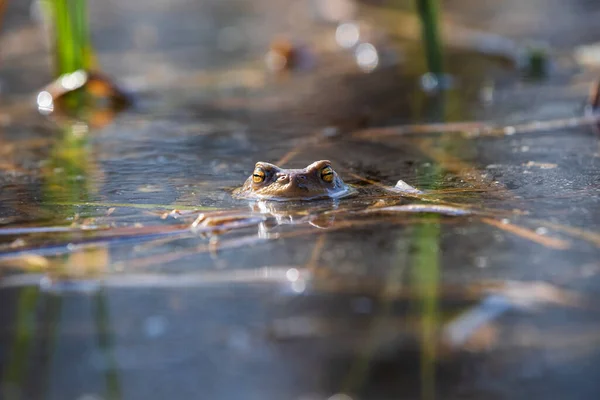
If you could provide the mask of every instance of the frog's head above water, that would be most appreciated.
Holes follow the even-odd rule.
[[[350,189],[342,180],[332,168],[330,161],[322,160],[313,163],[303,169],[282,169],[275,165],[264,162],[257,162],[253,173],[246,181],[242,187],[233,193],[238,197],[252,199],[257,199],[281,201],[300,200],[308,200],[320,198],[338,198],[349,193]]]

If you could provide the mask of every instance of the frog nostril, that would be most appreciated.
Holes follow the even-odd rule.
[[[278,177],[277,181],[280,182],[284,182],[288,180],[288,176],[286,175],[282,175]]]

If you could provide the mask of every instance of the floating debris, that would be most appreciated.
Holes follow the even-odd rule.
[[[265,57],[265,63],[268,70],[274,73],[278,73],[293,70],[306,70],[311,68],[314,64],[314,56],[308,47],[299,43],[294,43],[288,39],[284,38],[278,38],[271,43],[269,50]]]
[[[63,74],[40,91],[37,96],[36,102],[39,112],[46,115],[53,113],[57,108],[68,109],[67,104],[61,104],[61,100],[69,94],[83,90],[86,95],[84,100],[77,103],[81,105],[92,103],[95,107],[104,106],[117,110],[124,108],[132,104],[132,98],[115,84],[109,78],[98,72],[89,72],[82,70],[78,70],[71,73]]]
[[[402,180],[398,180],[398,181],[394,187],[394,190],[402,193],[413,194],[424,194],[424,192],[420,190],[413,187]]]

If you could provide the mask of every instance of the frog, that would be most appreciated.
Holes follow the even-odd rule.
[[[281,168],[274,164],[260,161],[256,163],[252,175],[247,178],[242,187],[233,192],[234,197],[243,199],[277,201],[308,201],[320,199],[337,199],[355,194],[355,190],[344,182],[332,167],[332,163],[328,160],[320,160],[314,162],[302,169],[289,169]]]
[[[230,227],[243,225],[259,217],[259,237],[269,237],[268,232],[273,227],[284,225],[295,225],[307,223],[317,228],[326,229],[333,226],[338,213],[347,216],[371,213],[435,213],[453,216],[470,215],[470,211],[454,207],[434,204],[402,204],[405,198],[420,199],[420,195],[427,193],[409,185],[400,179],[395,186],[379,185],[373,182],[367,188],[345,183],[333,168],[330,160],[318,160],[301,169],[290,169],[282,168],[274,164],[262,161],[257,162],[252,173],[239,188],[233,190],[232,196],[238,199],[249,200],[250,212],[236,211],[217,216],[201,214],[193,224],[194,228],[217,230],[217,226]],[[354,200],[341,209],[338,209],[338,200],[354,196]]]
[[[406,198],[421,199],[421,195],[428,193],[415,188],[400,179],[393,187],[381,185],[374,189],[370,188],[365,191],[344,182],[332,167],[332,163],[328,160],[320,160],[314,162],[302,169],[285,169],[271,163],[260,161],[256,163],[252,175],[247,178],[242,187],[233,190],[233,196],[242,199],[253,200],[257,202],[250,208],[264,214],[276,215],[282,213],[287,216],[291,215],[291,209],[274,206],[272,202],[299,201],[307,201],[327,199],[338,199],[352,196],[356,194],[373,195],[375,190],[379,191],[375,197],[379,198],[374,208],[367,208],[363,206],[361,212],[377,212],[381,211],[400,212],[430,212],[455,216],[470,215],[471,211],[464,209],[440,205],[416,204],[397,206],[398,198]],[[391,200],[391,205],[384,199]]]

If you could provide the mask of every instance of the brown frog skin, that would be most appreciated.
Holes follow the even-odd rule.
[[[331,167],[331,162],[326,159],[312,163],[303,169],[284,169],[272,164],[264,162],[257,162],[252,175],[247,179],[242,187],[234,191],[234,196],[247,199],[280,201],[309,200],[325,198],[337,198],[348,195],[353,191],[343,181]]]

